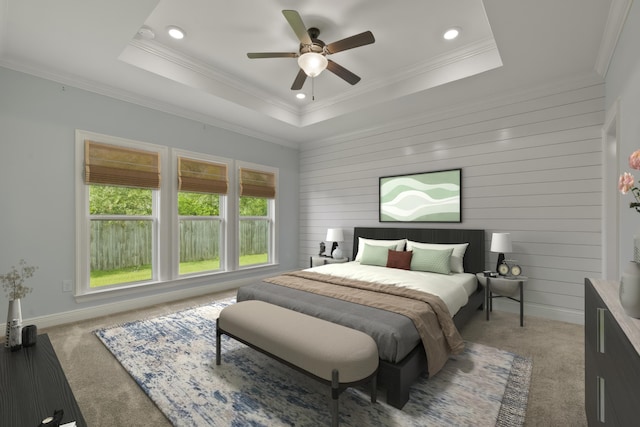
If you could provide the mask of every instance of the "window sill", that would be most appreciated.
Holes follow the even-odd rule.
[[[224,285],[226,283],[231,283],[238,282],[239,285],[248,280],[254,281],[271,274],[278,268],[279,264],[272,264],[246,267],[235,271],[228,271],[205,274],[197,274],[166,281],[157,281],[138,283],[115,288],[97,289],[75,294],[74,297],[77,303],[83,303],[103,300],[135,295],[151,291],[167,291],[180,289],[184,290],[186,286],[190,286],[194,289],[212,285],[212,279],[216,278],[216,284]],[[252,273],[252,277],[246,277],[246,273]],[[257,274],[264,271],[266,275]]]

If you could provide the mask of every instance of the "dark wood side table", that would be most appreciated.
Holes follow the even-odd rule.
[[[33,346],[24,348],[13,352],[6,348],[0,348],[0,426],[16,426],[37,427],[42,420],[53,414],[55,410],[63,409],[64,413],[62,424],[74,421],[78,427],[83,427],[87,425],[80,410],[47,334],[37,336],[37,343]]]
[[[523,327],[523,302],[524,304],[523,289],[524,284],[529,279],[525,276],[509,277],[500,276],[496,277],[485,277],[483,273],[477,273],[476,275],[480,283],[485,289],[485,300],[486,320],[490,320],[490,313],[492,310],[492,302],[493,298],[504,297],[520,303],[520,326]]]

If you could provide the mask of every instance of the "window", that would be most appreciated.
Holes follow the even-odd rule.
[[[228,191],[228,181],[227,164],[180,156],[177,159],[178,183],[179,252],[179,275],[185,275],[220,270],[224,268],[223,255],[224,218],[226,195]]]
[[[81,217],[79,234],[83,237],[81,244],[79,268],[78,280],[85,291],[156,280],[158,276],[158,213],[160,180],[160,151],[149,145],[137,144],[119,144],[99,142],[89,138],[97,135],[82,136],[78,144],[83,154],[83,180],[79,193],[79,200],[86,201],[82,206],[87,206]]]
[[[276,174],[274,170],[259,169],[255,164],[239,168],[240,182],[239,209],[239,229],[238,240],[239,253],[238,266],[244,267],[270,263],[275,263],[275,258],[273,241],[274,231],[276,184]]]
[[[269,199],[253,197],[241,197],[239,201],[240,220],[239,223],[239,248],[240,252],[239,261],[239,266],[244,266],[260,264],[265,264],[269,262],[269,253],[271,230],[271,222],[269,212]]]
[[[153,213],[154,190],[103,185],[89,185],[90,237],[90,272],[89,287],[94,288],[132,282],[149,281],[153,279],[153,253],[156,238],[155,227],[156,219]]]
[[[76,298],[98,298],[111,292],[127,293],[133,288],[158,284],[175,284],[196,283],[204,275],[232,274],[236,270],[274,264],[277,260],[275,249],[277,169],[189,151],[76,130],[76,167],[83,172],[76,177]]]

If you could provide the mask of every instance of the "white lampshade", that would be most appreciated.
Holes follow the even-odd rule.
[[[342,229],[333,228],[329,228],[327,232],[326,241],[331,242],[343,242],[344,238]]]
[[[498,253],[507,253],[512,252],[512,244],[511,240],[510,233],[493,233],[492,235],[490,251]]]
[[[303,54],[298,57],[298,63],[300,67],[305,73],[308,77],[315,77],[319,75],[327,66],[328,62],[327,58],[323,55],[315,52],[308,52]]]

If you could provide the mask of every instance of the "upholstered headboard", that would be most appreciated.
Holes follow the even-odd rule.
[[[392,240],[405,238],[412,241],[428,243],[469,243],[464,258],[464,271],[471,273],[482,272],[485,268],[485,247],[484,230],[468,229],[440,229],[418,228],[375,228],[355,227],[354,231],[353,252],[352,259],[355,259],[358,247],[358,238],[381,239]]]

